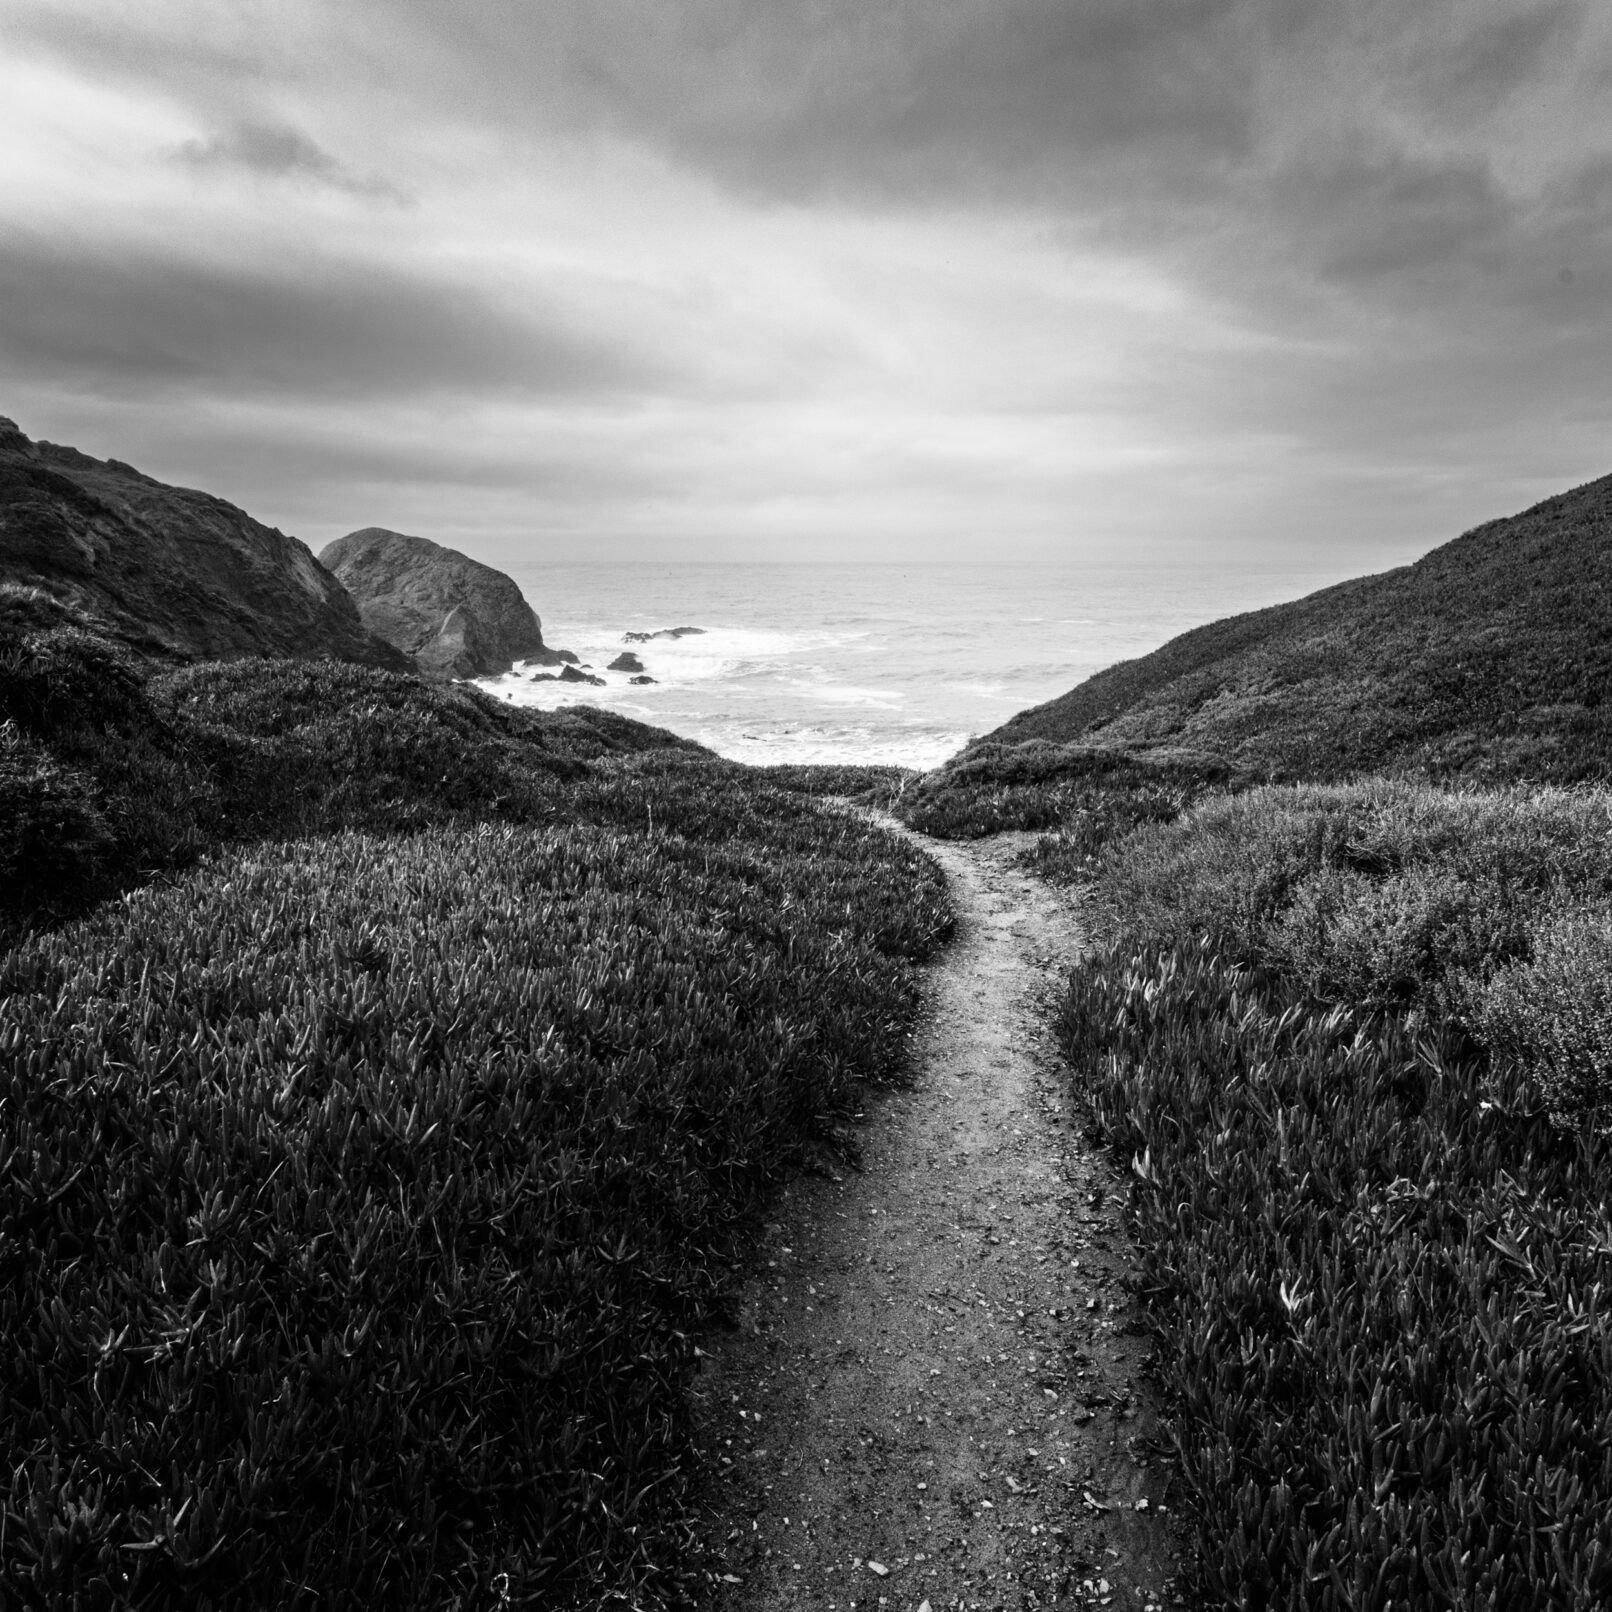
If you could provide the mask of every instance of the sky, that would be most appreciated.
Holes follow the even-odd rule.
[[[314,546],[366,524],[420,533],[490,561],[626,558],[1142,561],[1166,567],[1236,557],[1330,579],[1399,563],[1475,524],[1612,469],[1612,8],[1585,0],[599,0],[0,0],[0,410],[28,432],[219,493]]]

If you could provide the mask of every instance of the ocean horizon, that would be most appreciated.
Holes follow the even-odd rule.
[[[612,562],[519,562],[505,566],[541,618],[547,645],[573,651],[604,686],[532,680],[543,668],[521,664],[505,676],[478,680],[494,696],[543,709],[591,703],[670,730],[741,762],[885,764],[929,769],[1019,711],[1057,696],[1108,665],[1148,653],[1183,631],[1215,619],[1295,598],[1339,578],[1307,569],[1221,562],[1162,568],[1155,562],[1084,564],[988,563]],[[635,685],[608,663],[631,648],[655,683]],[[698,627],[685,637],[630,643],[626,635]]]

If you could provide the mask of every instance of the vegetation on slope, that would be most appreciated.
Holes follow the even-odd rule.
[[[1612,1261],[1612,800],[1603,789],[1492,787],[1501,779],[1605,784],[1612,758],[1605,693],[1612,659],[1612,477],[1465,536],[1414,566],[1190,633],[1014,720],[905,792],[896,808],[914,826],[943,836],[1047,828],[1025,861],[1051,879],[1084,884],[1108,939],[1071,977],[1059,1027],[1100,1133],[1129,1172],[1159,1359],[1197,1534],[1199,1586],[1213,1604],[1292,1608],[1588,1606],[1612,1603],[1612,1334],[1602,1313]],[[1268,777],[1310,780],[1298,790],[1254,786]]]
[[[942,768],[921,776],[890,798],[890,808],[907,826],[937,839],[974,839],[1009,830],[1057,828],[1058,858],[1080,867],[1107,840],[1142,823],[1172,820],[1186,805],[1225,778],[1225,769],[1211,758],[1182,754],[1135,756],[1102,748],[1031,741],[1017,744],[982,744],[971,748]],[[1049,871],[1053,861],[1044,857],[1041,871]]]
[[[638,725],[583,714],[539,720],[475,696],[347,666],[263,661],[153,673],[85,628],[54,620],[15,632],[0,664],[6,723],[0,803],[58,880],[31,873],[35,927],[0,956],[0,1435],[10,1458],[0,1476],[0,1598],[9,1604],[585,1606],[669,1585],[689,1446],[681,1395],[693,1362],[692,1330],[719,1306],[737,1231],[784,1171],[849,1144],[842,1126],[864,1082],[897,1079],[915,999],[913,969],[950,923],[938,871],[899,841]]]
[[[1235,773],[1261,778],[1324,780],[1375,772],[1496,780],[1527,778],[1565,782],[1605,777],[1612,762],[1612,704],[1604,700],[1612,674],[1612,476],[1546,501],[1516,517],[1486,524],[1399,570],[1342,584],[1293,603],[1220,621],[1185,634],[1147,656],[1106,669],[1060,698],[1017,715],[982,742],[1009,743],[1033,739],[1146,752],[1185,750],[1213,754]]]
[[[1183,1474],[1194,1505],[1203,1591],[1216,1600],[1256,1608],[1605,1605],[1612,1591],[1612,1346],[1602,1309],[1612,1270],[1606,963],[1612,954],[1612,838],[1605,795],[1549,790],[1462,794],[1383,782],[1346,787],[1262,790],[1203,803],[1171,826],[1144,828],[1103,853],[1096,891],[1109,916],[1109,944],[1070,978],[1061,1031],[1103,1135],[1133,1176],[1133,1205]]]
[[[210,845],[267,834],[301,834],[342,828],[410,829],[448,822],[545,820],[563,812],[562,789],[593,757],[655,749],[699,749],[669,734],[602,711],[539,714],[501,704],[471,687],[428,687],[414,677],[336,661],[246,659],[176,667],[140,657],[88,619],[33,590],[0,589],[0,934],[31,916],[61,916],[156,872],[183,868]]]
[[[748,775],[777,788],[818,797],[840,797],[870,806],[887,807],[900,798],[921,776],[912,770],[895,766],[840,764],[777,764],[748,768]]]

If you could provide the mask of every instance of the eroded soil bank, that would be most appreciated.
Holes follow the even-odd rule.
[[[881,1099],[868,1116],[861,1171],[797,1184],[767,1226],[761,1274],[745,1290],[737,1328],[715,1335],[697,1387],[699,1436],[715,1473],[704,1501],[707,1543],[720,1557],[712,1599],[719,1612],[991,1609],[1173,1606],[1176,1560],[1167,1466],[1151,1454],[1157,1431],[1141,1368],[1146,1352],[1126,1284],[1130,1257],[1116,1198],[1124,1186],[1081,1137],[1045,1003],[1082,941],[1077,914],[1065,899],[1012,864],[1025,835],[968,844],[924,843],[946,868],[960,920],[958,937],[932,971],[912,1090]]]

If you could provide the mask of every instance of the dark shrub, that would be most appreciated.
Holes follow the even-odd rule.
[[[62,768],[8,720],[0,724],[0,883],[12,908],[25,911],[79,898],[100,885],[114,848],[114,836],[95,805],[93,786],[80,775]]]

